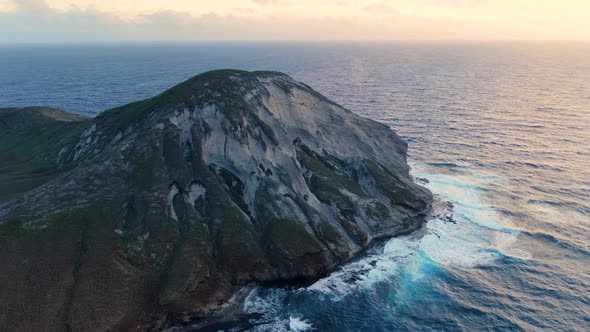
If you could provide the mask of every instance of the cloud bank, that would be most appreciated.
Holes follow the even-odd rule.
[[[339,1],[338,6],[358,6],[358,14],[335,17],[323,17],[316,15],[301,15],[277,14],[255,15],[256,9],[247,6],[235,9],[235,14],[222,14],[214,12],[196,15],[181,10],[160,10],[130,18],[123,18],[114,13],[99,10],[94,7],[71,6],[66,10],[54,9],[43,0],[16,0],[17,9],[9,12],[0,12],[0,42],[9,43],[34,42],[105,42],[128,41],[181,41],[204,40],[478,40],[487,39],[514,40],[533,39],[546,40],[579,39],[590,40],[590,24],[585,25],[539,20],[508,20],[500,21],[462,20],[443,17],[426,17],[404,14],[394,7],[391,1],[363,2]],[[461,6],[466,7],[487,5],[485,0],[431,0],[450,6]],[[251,5],[287,9],[291,7],[288,0],[250,0]]]

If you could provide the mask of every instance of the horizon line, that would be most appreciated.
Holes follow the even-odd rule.
[[[203,43],[364,43],[368,44],[383,43],[454,43],[458,42],[467,43],[563,43],[590,43],[590,39],[377,39],[373,40],[359,39],[195,39],[193,40],[92,40],[46,41],[0,42],[0,46],[50,45],[89,44],[144,44]]]

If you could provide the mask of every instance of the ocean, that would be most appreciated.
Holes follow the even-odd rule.
[[[409,43],[296,43],[204,42],[190,43],[42,45],[0,45],[0,107],[45,105],[92,116],[106,109],[154,95],[194,75],[213,69],[275,70],[285,72],[360,115],[388,124],[409,142],[409,159],[413,175],[436,194],[437,207],[421,231],[378,243],[364,254],[313,284],[295,288],[257,287],[250,291],[241,307],[251,318],[227,325],[227,330],[280,331],[482,331],[590,331],[590,43]],[[455,224],[438,215],[452,215]]]

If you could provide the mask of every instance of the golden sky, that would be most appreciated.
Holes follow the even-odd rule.
[[[0,0],[0,42],[90,40],[209,40],[213,39],[234,40],[489,40],[590,40],[590,0],[213,0],[130,0],[126,1],[100,0]]]

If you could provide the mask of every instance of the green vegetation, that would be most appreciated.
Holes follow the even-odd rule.
[[[339,216],[339,221],[340,223],[354,241],[360,245],[364,245],[367,243],[368,239],[367,235],[356,223],[352,222],[341,216]]]
[[[279,217],[273,212],[279,209],[276,200],[283,198],[274,197],[272,191],[275,186],[269,179],[259,186],[256,204],[257,220],[262,230],[262,244],[272,264],[276,266],[284,273],[295,276],[299,275],[305,277],[315,274],[317,266],[326,266],[329,259],[321,244],[312,233],[308,232],[303,224],[294,220]]]
[[[307,182],[311,192],[313,192],[319,200],[328,205],[332,204],[339,209],[342,214],[349,217],[355,214],[355,206],[351,198],[340,191],[340,189],[332,185],[328,179],[313,174]]]
[[[344,239],[334,226],[324,221],[319,223],[319,229],[322,236],[336,256],[340,258],[344,258],[349,254],[350,250]]]
[[[215,260],[219,267],[230,273],[232,279],[238,281],[243,279],[247,279],[253,274],[262,270],[266,269],[265,255],[258,243],[255,228],[243,216],[235,206],[227,205],[225,209],[218,209],[212,213],[214,217],[212,227],[213,239],[215,246]]]
[[[106,122],[104,127],[109,129],[113,133],[122,132],[131,124],[138,121],[146,114],[157,107],[165,95],[161,94],[154,97],[141,101],[133,102],[129,104],[105,111],[96,117],[96,122]]]
[[[337,172],[335,168],[330,164],[323,162],[317,155],[312,152],[305,152],[310,149],[299,149],[297,152],[297,159],[305,168],[327,179],[332,185],[344,188],[350,192],[360,196],[366,196],[366,194],[360,185],[354,181],[346,174]]]
[[[413,210],[420,210],[425,208],[425,203],[421,200],[417,199],[416,196],[412,190],[403,184],[403,182],[388,171],[373,161],[365,159],[364,164],[375,180],[377,187],[385,193],[394,205],[397,204],[401,205]]]
[[[69,165],[60,163],[58,158],[59,154],[65,147],[72,146],[80,136],[83,130],[88,127],[88,122],[83,117],[71,115],[61,111],[44,108],[36,107],[34,108],[0,109],[0,201],[8,198],[17,193],[24,192],[46,181],[57,173],[69,168]],[[50,117],[45,113],[51,112]]]
[[[248,207],[243,200],[243,195],[244,185],[239,178],[229,171],[221,167],[219,167],[214,170],[219,177],[228,189],[231,198],[240,208],[243,211],[248,215],[251,215]]]
[[[177,245],[177,246],[169,265],[163,272],[161,280],[162,286],[159,293],[160,303],[167,305],[174,305],[176,301],[182,299],[187,293],[191,292],[196,285],[208,277],[209,272],[210,258],[208,247],[209,242],[207,228],[202,224],[196,226],[193,230],[186,232]]]
[[[373,202],[367,206],[367,212],[370,217],[373,217],[382,220],[390,218],[391,216],[389,208],[380,202],[376,201],[374,202]]]
[[[307,231],[303,225],[296,221],[288,219],[273,218],[265,221],[267,225],[263,234],[262,241],[266,252],[272,264],[278,267],[282,274],[288,275],[292,277],[300,276],[306,278],[313,277],[318,273],[317,269],[323,267],[329,266],[330,259],[318,240],[311,234]]]

